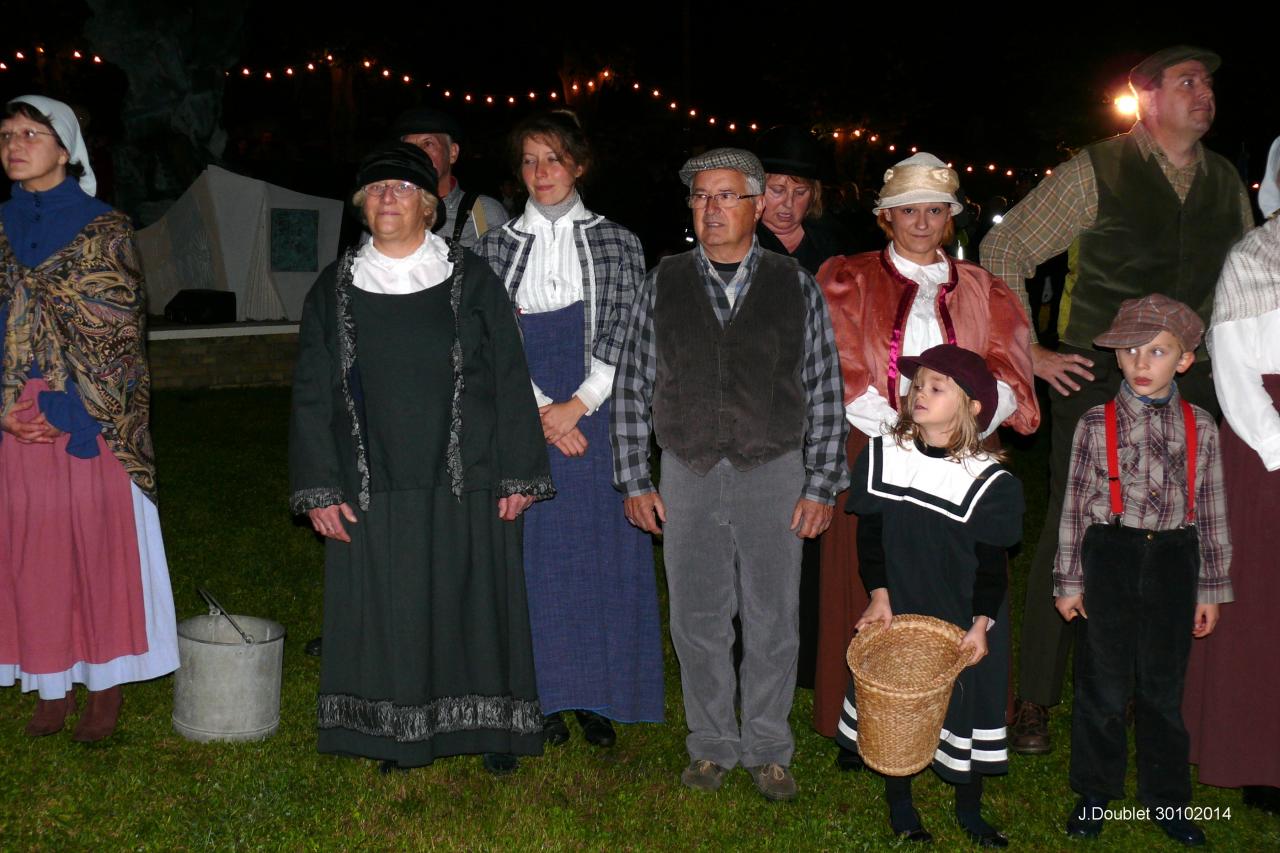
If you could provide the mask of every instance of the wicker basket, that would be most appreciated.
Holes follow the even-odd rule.
[[[846,657],[855,682],[859,752],[867,765],[885,775],[900,776],[912,775],[928,766],[934,756],[956,678],[965,666],[970,655],[958,649],[965,632],[949,622],[923,615],[896,615],[887,631],[880,622],[862,629],[851,642]]]

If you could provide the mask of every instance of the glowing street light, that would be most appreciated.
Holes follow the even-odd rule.
[[[1131,116],[1136,115],[1138,108],[1138,99],[1131,94],[1123,94],[1115,98],[1113,103],[1118,113],[1123,116]]]

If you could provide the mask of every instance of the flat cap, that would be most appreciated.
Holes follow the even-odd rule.
[[[749,178],[755,178],[758,185],[762,187],[764,182],[764,168],[756,155],[747,150],[735,148],[717,148],[691,158],[681,168],[679,174],[681,180],[687,186],[691,186],[694,175],[700,172],[719,169],[731,169],[741,172]]]
[[[1161,50],[1145,58],[1130,70],[1129,82],[1134,91],[1153,88],[1166,68],[1186,61],[1199,60],[1211,74],[1221,66],[1221,58],[1215,53],[1207,49],[1186,45],[1175,45]]]
[[[453,116],[429,107],[415,107],[404,111],[396,119],[391,128],[391,135],[399,139],[409,134],[429,133],[447,134],[455,142],[461,140],[464,134],[462,126]]]
[[[1168,331],[1178,339],[1186,351],[1192,351],[1199,345],[1204,331],[1204,324],[1198,315],[1186,304],[1159,293],[1123,301],[1108,330],[1094,339],[1094,344],[1101,347],[1119,349],[1147,344],[1163,331]]]

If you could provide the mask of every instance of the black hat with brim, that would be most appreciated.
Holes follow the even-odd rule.
[[[821,159],[821,150],[817,141],[808,130],[797,126],[781,125],[772,128],[761,136],[756,146],[756,153],[767,173],[785,175],[812,180],[820,179]]]
[[[396,140],[377,146],[361,161],[357,175],[357,188],[381,181],[392,180],[407,181],[426,191],[438,199],[438,175],[429,157],[417,146]]]
[[[399,139],[412,134],[429,133],[447,134],[453,142],[459,142],[464,135],[462,126],[451,115],[429,107],[416,107],[404,111],[397,118],[391,128],[392,135]]]

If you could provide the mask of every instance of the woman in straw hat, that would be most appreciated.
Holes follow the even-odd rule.
[[[817,275],[829,305],[844,378],[846,415],[851,425],[848,447],[849,459],[856,459],[870,438],[883,433],[897,424],[899,399],[910,388],[898,361],[942,343],[956,344],[981,355],[996,380],[998,399],[984,438],[1002,424],[1029,435],[1040,423],[1029,353],[1029,321],[1010,288],[974,263],[952,259],[941,250],[954,236],[953,216],[962,210],[955,196],[959,183],[956,173],[931,154],[920,152],[888,169],[874,213],[890,243],[879,251],[833,258],[824,264]],[[856,517],[838,512],[822,543],[818,662],[815,683],[815,726],[822,735],[834,737],[849,677],[844,654],[854,633],[854,624],[869,602],[858,580]],[[838,761],[843,769],[859,767],[857,755],[842,749]]]

